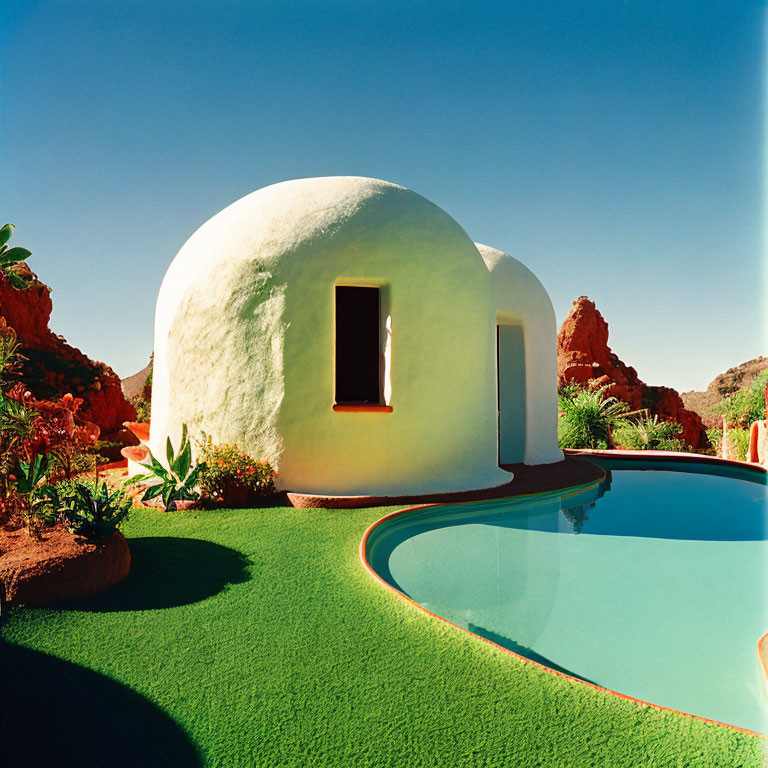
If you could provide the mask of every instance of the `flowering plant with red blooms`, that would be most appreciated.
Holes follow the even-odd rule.
[[[91,444],[98,439],[99,429],[97,425],[77,420],[75,415],[83,400],[68,394],[55,401],[36,399],[21,383],[17,383],[6,392],[6,396],[16,401],[29,411],[35,413],[31,432],[24,442],[24,447],[29,458],[42,454],[73,448],[79,449]]]
[[[242,504],[271,495],[275,493],[274,478],[278,475],[269,462],[255,460],[236,445],[214,444],[210,436],[203,434],[202,439],[198,441],[199,451],[198,461],[201,466],[199,477],[199,485],[202,495],[212,501],[235,505]]]

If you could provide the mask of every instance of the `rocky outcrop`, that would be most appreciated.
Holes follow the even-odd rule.
[[[82,419],[96,424],[101,429],[101,437],[108,440],[123,439],[132,442],[130,435],[124,432],[122,424],[135,418],[135,409],[126,399],[122,391],[119,378],[108,365],[90,360],[84,353],[68,344],[64,338],[53,333],[49,327],[52,304],[49,287],[42,283],[30,272],[31,284],[26,290],[19,290],[13,287],[0,271],[0,315],[16,333],[21,345],[21,353],[24,357],[18,377],[35,397],[42,399],[57,399],[69,393],[84,400],[78,414]]]
[[[715,377],[704,392],[698,391],[685,392],[681,394],[685,407],[698,413],[707,428],[722,427],[722,417],[715,412],[714,406],[727,396],[750,386],[759,373],[768,369],[768,357],[761,356],[729,369]]]
[[[574,301],[570,312],[563,324],[558,335],[558,386],[573,382],[593,388],[606,386],[606,393],[626,402],[632,410],[647,409],[651,415],[657,415],[662,419],[676,421],[683,426],[681,438],[693,448],[709,447],[705,428],[699,415],[685,408],[680,395],[673,389],[661,386],[649,386],[642,381],[633,367],[627,365],[614,354],[608,345],[608,325],[592,301],[583,296]]]

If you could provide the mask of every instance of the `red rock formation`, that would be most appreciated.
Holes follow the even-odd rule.
[[[83,419],[99,426],[102,438],[109,440],[121,439],[125,442],[135,442],[123,428],[123,422],[135,419],[135,409],[123,396],[119,378],[110,367],[103,363],[92,361],[79,350],[69,345],[63,337],[55,335],[48,327],[52,306],[49,287],[34,278],[29,288],[21,291],[11,286],[4,274],[0,271],[0,314],[15,331],[22,346],[20,351],[26,359],[22,364],[20,377],[33,396],[44,399],[57,399],[69,393],[84,400],[78,415]]]
[[[683,426],[682,439],[694,448],[701,448],[710,446],[700,415],[686,409],[679,394],[673,389],[661,386],[648,386],[639,378],[635,369],[627,365],[612,352],[608,345],[608,325],[592,301],[585,297],[579,297],[574,303],[558,334],[558,386],[574,381],[592,388],[606,386],[606,394],[627,402],[632,410],[644,408],[663,419],[676,421]]]

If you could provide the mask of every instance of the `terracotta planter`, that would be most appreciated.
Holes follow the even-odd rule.
[[[227,488],[222,498],[222,502],[223,506],[242,507],[254,502],[256,497],[251,488],[244,486],[234,485]]]

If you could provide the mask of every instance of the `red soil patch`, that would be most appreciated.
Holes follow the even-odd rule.
[[[97,542],[85,541],[74,536],[58,525],[42,532],[42,542],[31,538],[24,530],[8,531],[0,530],[0,583],[3,593],[2,597],[5,604],[38,606],[57,600],[82,598],[103,591],[124,579],[129,572],[131,559],[128,544],[119,531],[107,540]]]

